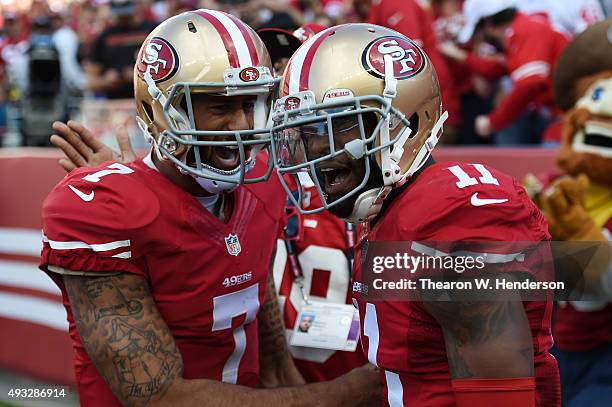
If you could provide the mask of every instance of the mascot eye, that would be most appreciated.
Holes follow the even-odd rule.
[[[600,100],[604,91],[604,89],[603,87],[599,87],[595,89],[592,95],[592,99],[593,101],[597,101]]]

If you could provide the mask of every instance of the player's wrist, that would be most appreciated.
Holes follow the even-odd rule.
[[[286,355],[278,357],[274,364],[262,364],[262,368],[260,372],[260,381],[263,387],[268,388],[273,388],[283,386],[292,386],[304,384],[306,383],[299,371],[297,369],[290,354],[287,351]]]
[[[380,399],[382,391],[382,387],[380,377],[380,371],[372,365],[367,364],[359,368],[356,368],[331,382],[333,386],[332,390],[335,394],[335,401],[341,405],[346,405],[369,406],[377,403]]]

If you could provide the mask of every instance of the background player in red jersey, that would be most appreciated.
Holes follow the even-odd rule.
[[[548,351],[552,343],[550,331],[551,301],[523,302],[519,293],[511,291],[500,301],[403,302],[367,297],[366,271],[359,260],[369,245],[377,241],[442,241],[452,243],[471,240],[539,242],[550,238],[543,216],[529,200],[522,188],[509,177],[479,164],[437,164],[428,158],[438,139],[446,114],[441,114],[440,94],[435,72],[428,58],[415,43],[395,31],[368,24],[349,24],[327,29],[303,45],[291,59],[280,84],[281,94],[274,106],[273,153],[280,175],[308,170],[323,203],[320,208],[306,208],[301,198],[292,201],[305,214],[325,209],[354,222],[368,222],[369,232],[359,245],[352,293],[361,316],[362,343],[370,361],[381,368],[386,387],[384,402],[392,406],[556,406],[560,404],[557,365]],[[527,262],[522,266],[520,253],[500,252],[491,257],[511,271],[536,272]]]
[[[299,314],[305,302],[305,298],[335,304],[350,304],[350,290],[357,229],[354,225],[347,223],[328,212],[321,212],[307,215],[299,213],[290,201],[288,202],[289,217],[278,242],[273,271],[284,322],[289,338],[294,328]],[[331,380],[367,363],[367,360],[361,351],[336,350],[289,345],[289,350],[299,371],[307,382]],[[307,175],[303,173],[301,185],[310,207],[316,208],[320,206],[320,200],[313,183]],[[295,185],[293,194],[297,194]]]
[[[253,184],[265,177],[265,169],[255,165],[266,115],[266,104],[273,83],[269,59],[261,42],[251,29],[228,14],[202,9],[169,19],[154,30],[141,49],[134,79],[139,124],[154,146],[152,155],[127,165],[118,163],[75,171],[56,186],[43,206],[44,245],[41,264],[63,291],[77,356],[76,374],[83,405],[199,404],[204,405],[351,404],[368,403],[363,391],[372,375],[363,370],[333,383],[269,390],[248,390],[261,384],[269,386],[301,383],[287,352],[272,281],[268,279],[268,266],[275,243],[274,234],[267,240],[254,232],[277,229],[283,203],[273,204],[280,190],[272,182]],[[240,183],[254,183],[237,189]],[[243,386],[230,386],[219,381]]]

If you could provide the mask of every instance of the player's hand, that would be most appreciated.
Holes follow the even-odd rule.
[[[450,41],[446,41],[439,43],[438,48],[441,53],[445,56],[452,59],[459,61],[464,61],[467,57],[467,52],[456,45]]]
[[[112,88],[117,87],[123,84],[122,74],[118,71],[114,69],[110,69],[105,72],[103,76],[104,82],[105,82],[107,87]]]
[[[530,199],[534,201],[541,210],[540,195],[543,189],[543,185],[534,173],[528,173],[524,178],[522,184],[526,191]]]
[[[62,151],[66,157],[59,160],[59,164],[68,172],[80,167],[92,167],[97,166],[106,161],[117,161],[123,163],[131,162],[137,157],[126,132],[121,132],[117,134],[117,140],[120,150],[119,154],[101,142],[86,128],[81,124],[75,121],[69,121],[68,123],[58,122],[53,123],[53,128],[56,134],[52,135],[50,139],[51,143]]]
[[[124,67],[122,71],[122,76],[124,81],[131,82],[133,81],[134,70],[133,67]]]
[[[478,115],[475,120],[475,133],[482,138],[486,138],[490,137],[493,132],[493,129],[489,117],[485,115]]]
[[[546,189],[540,195],[540,200],[541,208],[549,224],[549,230],[554,240],[579,240],[583,241],[588,240],[606,240],[585,207],[585,199],[587,191],[589,187],[589,181],[586,175],[582,174],[575,178],[567,176],[559,179]]]
[[[377,406],[381,404],[382,386],[379,369],[373,365],[369,363],[362,367],[355,369],[335,380],[348,392],[350,398],[347,404],[342,405],[361,406]]]

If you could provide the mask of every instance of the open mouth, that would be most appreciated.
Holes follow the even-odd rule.
[[[324,182],[324,186],[325,192],[329,195],[333,197],[338,195],[343,192],[346,188],[346,182],[350,179],[351,173],[350,169],[343,167],[324,167],[319,169],[319,170],[323,176]]]
[[[598,121],[587,121],[584,126],[584,143],[588,145],[612,148],[612,124]]]
[[[213,149],[211,156],[211,160],[214,167],[224,170],[231,170],[235,168],[239,165],[240,161],[240,157],[239,150],[237,146],[228,146],[224,147],[217,147]]]
[[[200,157],[203,164],[218,170],[231,172],[236,170],[241,165],[239,146],[224,146],[222,147],[215,147],[207,148],[207,152],[204,147],[200,147]],[[188,165],[195,168],[197,167],[194,150],[197,147],[193,147],[189,153],[187,161]],[[251,149],[245,146],[245,162],[249,162],[251,155]]]
[[[585,144],[596,146],[611,148],[612,148],[612,138],[606,135],[598,134],[586,134],[585,137]]]
[[[585,123],[582,129],[578,130],[574,136],[572,144],[572,148],[574,151],[594,154],[606,157],[612,157],[612,123],[600,121],[590,120]]]

